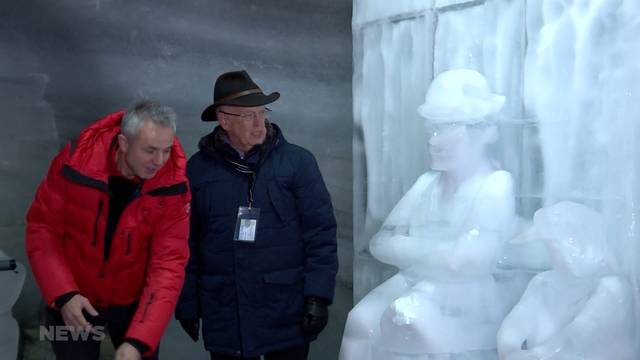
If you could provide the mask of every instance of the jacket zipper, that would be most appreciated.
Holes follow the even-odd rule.
[[[238,325],[238,331],[239,347],[240,347],[238,355],[242,356],[244,353],[243,337],[242,332],[242,328],[241,323],[242,321],[240,313],[240,307],[239,302],[240,302],[238,289],[236,284],[234,280],[234,286],[236,301],[236,317]],[[235,240],[232,246],[233,268],[233,273],[238,274],[237,264],[236,257],[236,253]],[[253,206],[252,205],[252,201],[251,197],[252,197],[251,189],[249,187],[249,207]],[[252,176],[254,176],[252,172]]]
[[[148,309],[154,298],[155,294],[153,291],[150,295],[148,300],[146,304],[141,318],[139,322],[142,323],[143,323],[146,317]]]
[[[94,231],[93,235],[92,246],[95,247],[97,243],[98,233],[98,224],[102,209],[103,205],[103,201],[104,200],[100,199],[98,206],[97,212],[94,224]]]

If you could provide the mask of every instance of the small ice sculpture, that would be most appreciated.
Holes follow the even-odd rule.
[[[0,290],[0,321],[0,353],[3,359],[16,359],[18,354],[19,330],[18,324],[11,314],[11,309],[20,295],[26,274],[25,269],[23,265],[9,260],[5,253],[0,250]]]
[[[497,140],[498,132],[492,118],[504,104],[504,97],[491,92],[486,79],[476,71],[462,69],[443,72],[433,80],[427,93],[425,103],[418,108],[419,113],[426,121],[432,170],[422,175],[392,210],[379,232],[370,240],[370,251],[376,259],[399,268],[399,272],[366,295],[349,314],[340,353],[340,360],[387,359],[455,359],[462,355],[466,359],[496,359],[496,334],[500,323],[520,294],[510,295],[492,276],[503,241],[515,219],[513,181],[510,173],[498,169],[496,164],[487,154],[486,147]]]
[[[569,359],[592,360],[630,360],[640,358],[634,350],[633,327],[632,290],[626,279],[613,274],[614,263],[605,242],[605,228],[600,214],[583,205],[570,202],[562,202],[539,210],[534,214],[534,223],[526,237],[542,239],[551,255],[554,269],[535,275],[519,302],[505,319],[498,333],[498,351],[502,360],[559,360]]]

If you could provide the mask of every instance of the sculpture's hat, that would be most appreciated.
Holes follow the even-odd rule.
[[[443,72],[436,77],[430,85],[426,95],[424,104],[418,107],[417,111],[423,117],[434,123],[453,122],[465,122],[474,123],[482,121],[485,117],[495,114],[501,110],[505,102],[505,97],[491,92],[488,82],[484,76],[477,71],[465,69],[457,69]]]

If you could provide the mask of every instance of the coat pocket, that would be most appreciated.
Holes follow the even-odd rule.
[[[304,267],[298,267],[290,269],[281,270],[265,274],[264,277],[264,283],[275,284],[290,285],[299,282],[304,276]]]
[[[304,297],[303,293],[304,289],[304,268],[301,267],[267,273],[263,276],[266,293],[266,302],[265,307],[268,311],[267,318],[271,326],[278,326],[300,324],[302,320],[303,307]]]

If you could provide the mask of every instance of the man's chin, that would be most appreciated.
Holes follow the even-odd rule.
[[[157,174],[158,170],[154,170],[156,171],[144,171],[137,174],[135,175],[138,177],[142,179],[150,179],[154,177]]]
[[[254,144],[263,144],[266,139],[266,132],[260,135],[252,136]]]
[[[433,170],[441,171],[442,170],[445,168],[446,168],[445,163],[441,160],[437,158],[432,157],[431,160],[430,168]]]
[[[253,139],[253,143],[256,145],[258,145],[262,144],[267,137],[265,136],[255,136]]]

